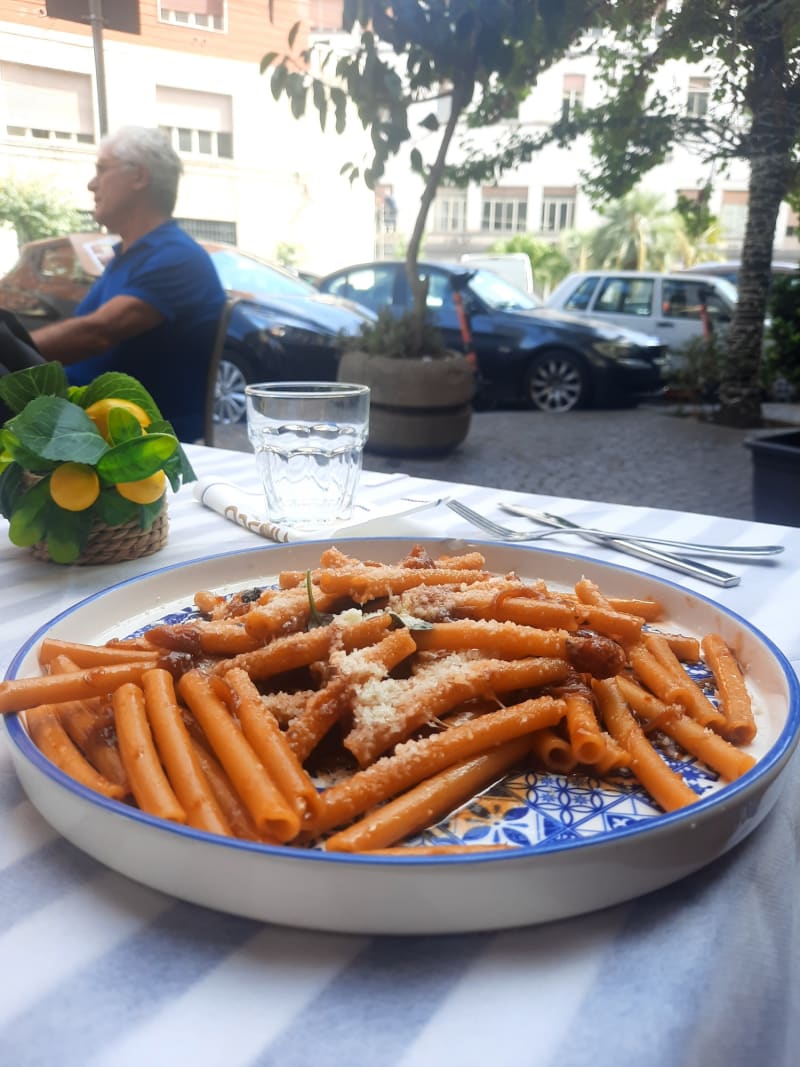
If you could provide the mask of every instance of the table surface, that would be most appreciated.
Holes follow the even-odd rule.
[[[27,1066],[191,1064],[195,1067],[258,1065],[481,1065],[502,1059],[513,1065],[613,1065],[635,1056],[648,1067],[794,1065],[800,1043],[800,926],[797,915],[800,776],[797,757],[785,771],[781,798],[759,829],[724,857],[679,883],[626,904],[551,924],[488,934],[401,938],[324,934],[263,924],[182,903],[111,872],[60,838],[28,802],[13,772],[5,732],[0,730],[0,974],[0,1064]],[[488,488],[406,479],[396,482],[398,495],[452,495],[503,521],[496,502],[509,498],[616,531],[721,543],[785,543],[786,553],[765,565],[721,564],[742,574],[740,586],[721,590],[587,543],[574,551],[680,582],[742,615],[774,641],[797,669],[800,664],[800,530],[700,515],[495,491]],[[262,543],[258,537],[199,504],[188,485],[170,500],[170,542],[157,556],[108,567],[62,567],[38,562],[9,543],[0,519],[0,666],[4,671],[24,639],[51,617],[98,589],[164,565]],[[199,476],[224,478],[255,489],[252,456],[189,445],[188,452]],[[413,516],[418,536],[476,535],[459,517],[442,508]],[[570,552],[570,541],[546,542],[555,551]]]

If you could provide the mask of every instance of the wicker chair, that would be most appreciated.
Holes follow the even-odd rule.
[[[232,313],[236,305],[241,302],[241,298],[235,297],[229,297],[224,304],[220,317],[211,358],[209,364],[205,406],[203,439],[206,446],[213,447],[215,426],[214,419],[218,371],[223,352]]]

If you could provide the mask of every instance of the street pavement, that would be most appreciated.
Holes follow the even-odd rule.
[[[415,459],[365,455],[364,469],[386,472],[401,470],[413,476],[436,478],[512,490],[747,519],[753,519],[751,454],[744,442],[756,432],[722,427],[704,419],[701,413],[660,406],[642,406],[632,409],[605,411],[587,410],[555,415],[522,410],[502,410],[474,413],[468,437],[458,449],[444,457]],[[214,444],[243,451],[250,451],[244,426],[218,427]],[[800,409],[787,405],[768,405],[764,415],[776,425],[800,425]]]

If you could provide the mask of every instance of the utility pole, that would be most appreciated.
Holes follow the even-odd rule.
[[[108,122],[107,101],[103,45],[103,19],[102,0],[89,0],[89,19],[91,27],[95,67],[96,87],[98,111],[98,117],[101,137],[108,133]]]

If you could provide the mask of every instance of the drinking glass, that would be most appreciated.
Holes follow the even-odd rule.
[[[268,520],[302,530],[323,530],[348,520],[352,514],[354,498],[361,472],[363,449],[368,434],[370,390],[366,385],[339,382],[293,382],[254,383],[245,387],[248,435],[253,447],[265,495]]]

